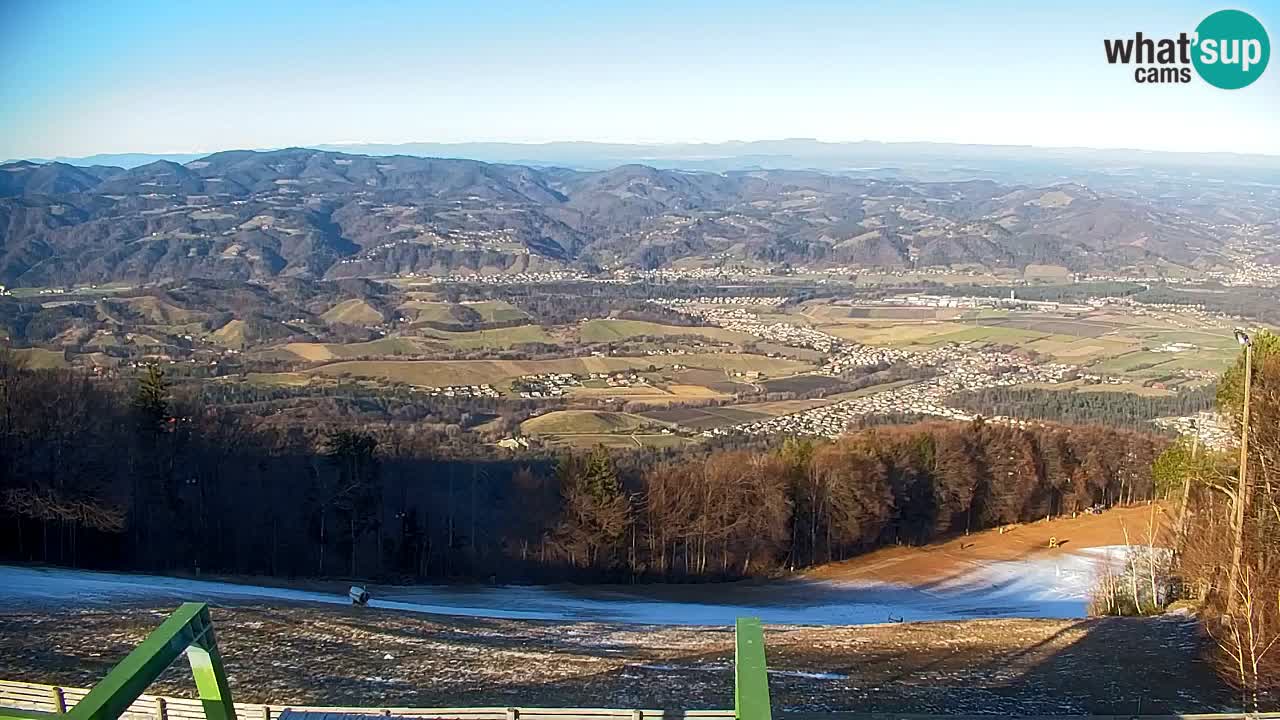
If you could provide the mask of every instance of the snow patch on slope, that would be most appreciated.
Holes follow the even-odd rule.
[[[923,579],[914,586],[874,582],[780,582],[766,587],[725,585],[707,589],[705,602],[675,601],[643,596],[641,590],[583,596],[565,588],[512,586],[413,586],[382,589],[369,604],[373,607],[401,611],[484,618],[670,625],[730,625],[739,616],[756,616],[771,624],[808,625],[858,625],[890,622],[1008,617],[1070,618],[1085,617],[1090,594],[1099,566],[1122,566],[1127,550],[1123,545],[1042,554],[1015,561],[977,562],[951,578]],[[50,605],[69,607],[97,606],[123,602],[204,601],[220,604],[318,603],[348,605],[347,596],[320,592],[157,576],[93,572],[67,569],[0,566],[0,609]]]

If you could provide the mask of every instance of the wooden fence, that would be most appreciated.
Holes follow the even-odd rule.
[[[455,720],[670,720],[674,718],[688,718],[692,720],[734,720],[734,710],[677,711],[652,709],[517,708],[499,707],[443,708],[363,707],[321,707],[269,704],[255,704],[235,702],[237,720],[278,720],[284,710],[304,712],[423,718]],[[88,689],[0,680],[0,707],[64,713],[88,693]],[[122,717],[128,720],[205,720],[205,713],[200,701],[196,699],[147,695],[143,694]]]
[[[449,720],[734,720],[734,710],[704,710],[682,711],[651,709],[520,708],[502,707],[441,708],[365,707],[322,707],[268,704],[235,703],[238,720],[278,720],[284,710],[345,715],[391,716]],[[65,712],[88,693],[86,689],[0,680],[0,706],[50,712]],[[122,717],[131,720],[205,720],[205,713],[198,699],[142,695]],[[989,720],[1013,716],[834,712],[783,713],[786,720]],[[1224,713],[1212,714],[1093,716],[1023,716],[1018,720],[1280,720],[1280,713]]]

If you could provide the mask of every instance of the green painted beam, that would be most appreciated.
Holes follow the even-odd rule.
[[[215,643],[207,605],[200,603],[184,603],[123,660],[64,716],[72,720],[114,720],[120,717],[159,675],[185,652],[188,658],[207,717],[211,720],[235,720],[235,713],[222,664]]]
[[[197,687],[198,692],[207,720],[236,720],[235,711],[223,666],[210,627],[200,643],[187,648],[187,655]]]
[[[772,720],[764,640],[762,624],[758,618],[738,618],[736,624],[735,679],[735,717],[739,720]]]

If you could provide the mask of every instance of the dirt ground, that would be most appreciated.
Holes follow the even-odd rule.
[[[301,705],[400,706],[554,706],[692,709],[733,706],[732,632],[725,628],[502,620],[425,615],[366,608],[238,602],[213,607],[215,627],[237,700]],[[970,714],[1154,714],[1222,711],[1239,704],[1203,660],[1210,640],[1185,616],[1067,620],[1002,619],[841,627],[771,626],[765,630],[774,710]],[[15,607],[0,613],[0,678],[85,687],[95,683],[173,609],[149,603],[115,608]],[[980,533],[926,548],[889,548],[805,574],[811,580],[861,579],[915,583],[952,576],[977,563],[1049,553],[1048,538],[1054,536],[1071,548],[1124,544],[1126,528],[1135,543],[1146,539],[1148,524],[1167,519],[1161,508],[1140,507]],[[706,601],[727,586],[664,586],[647,591],[655,597]],[[185,666],[172,669],[152,688],[155,693],[191,696],[193,687]],[[735,585],[734,593],[777,593],[776,585]]]
[[[829,564],[803,574],[805,578],[816,580],[872,580],[913,584],[946,579],[985,561],[1017,560],[1033,556],[1093,547],[1148,543],[1153,535],[1158,545],[1166,526],[1174,521],[1166,504],[1157,504],[1115,508],[1098,515],[1082,514],[1074,518],[1068,517],[1009,526],[1002,533],[999,529],[986,530],[924,547],[886,547],[847,561]],[[1050,538],[1058,540],[1058,549],[1049,548]]]
[[[687,709],[732,707],[732,631],[715,629],[446,618],[368,609],[252,606],[213,608],[215,627],[235,699],[251,702],[371,706],[564,706]],[[1002,620],[821,628],[769,627],[766,633],[774,708],[783,711],[844,710],[899,713],[1112,714],[1216,711],[1233,705],[1232,696],[1200,660],[1205,641],[1192,621],[1169,617],[1160,619]],[[171,608],[137,607],[114,610],[30,610],[0,614],[0,678],[89,687],[157,625]],[[187,669],[178,665],[152,687],[155,693],[191,696],[193,688]]]

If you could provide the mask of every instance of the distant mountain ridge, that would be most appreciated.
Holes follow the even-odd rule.
[[[664,169],[633,163],[596,171],[402,155],[374,156],[292,148],[268,152],[226,150],[183,163],[161,160],[130,168],[20,162],[0,166],[0,284],[37,286],[106,281],[148,282],[195,277],[238,281],[273,277],[336,278],[422,273],[535,271],[556,268],[663,267],[678,259],[706,264],[779,264],[900,267],[970,264],[999,268],[1051,263],[1077,270],[1210,262],[1237,224],[1277,222],[1275,193],[1255,187],[1236,197],[1214,187],[1154,194],[1112,193],[1070,182],[1038,187],[983,180],[924,182],[785,169],[714,172]]]
[[[583,170],[602,170],[626,164],[643,164],[666,169],[697,169],[715,171],[762,169],[809,169],[826,171],[896,173],[912,179],[970,179],[988,177],[1015,182],[1045,182],[1092,174],[1123,174],[1135,168],[1155,169],[1181,176],[1212,170],[1246,172],[1252,182],[1260,175],[1280,183],[1280,156],[1225,153],[1183,153],[1136,150],[914,142],[829,142],[795,137],[791,139],[705,143],[661,143],[639,144],[566,141],[541,143],[486,142],[324,143],[308,147],[319,150],[376,156],[399,155],[478,160],[492,163],[566,167]],[[186,163],[206,156],[198,153],[121,153],[74,157],[57,157],[50,160],[79,166],[104,165],[130,168],[159,160]]]

